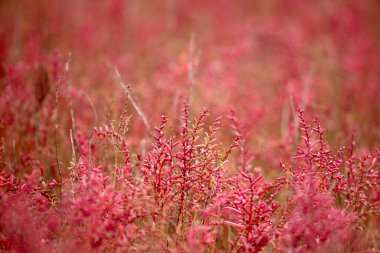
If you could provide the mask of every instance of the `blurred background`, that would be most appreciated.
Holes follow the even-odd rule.
[[[330,145],[347,145],[355,134],[358,147],[364,150],[370,149],[380,143],[380,2],[376,0],[359,1],[353,0],[337,1],[269,0],[263,1],[241,0],[237,1],[223,0],[218,1],[162,0],[158,1],[124,0],[63,1],[49,0],[24,1],[1,0],[0,8],[0,132],[8,157],[24,155],[34,156],[49,164],[54,164],[54,120],[58,113],[58,142],[63,162],[70,161],[70,129],[83,140],[91,140],[93,127],[108,125],[119,118],[126,102],[126,96],[114,70],[119,70],[122,79],[130,88],[130,94],[138,107],[128,103],[126,115],[132,115],[129,124],[129,144],[138,152],[144,152],[148,129],[158,125],[162,114],[168,115],[174,131],[179,131],[182,101],[188,100],[192,115],[197,115],[203,107],[209,107],[211,114],[209,121],[223,115],[220,139],[227,144],[231,142],[233,135],[228,117],[231,105],[235,110],[243,131],[258,165],[278,168],[278,161],[295,154],[297,141],[295,107],[300,106],[305,109],[310,120],[317,113],[326,129]],[[140,109],[148,124],[137,113],[136,108]]]

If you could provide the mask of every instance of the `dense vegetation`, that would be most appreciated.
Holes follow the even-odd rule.
[[[0,8],[0,252],[378,252],[380,248],[380,116],[380,5],[377,0],[315,1],[293,0],[238,1],[222,0],[183,1],[97,0],[90,1],[2,0]]]

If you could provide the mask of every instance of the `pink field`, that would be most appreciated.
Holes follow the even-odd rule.
[[[0,252],[53,253],[70,252],[276,252],[291,253],[380,252],[380,96],[380,2],[376,0],[235,0],[1,0],[0,5]]]

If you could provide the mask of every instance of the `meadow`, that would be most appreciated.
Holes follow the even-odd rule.
[[[380,2],[376,0],[313,1],[295,0],[194,0],[82,0],[1,0],[0,5],[0,252],[34,253],[47,252],[154,252],[188,253],[193,252],[271,252],[286,253],[321,252],[380,252]]]

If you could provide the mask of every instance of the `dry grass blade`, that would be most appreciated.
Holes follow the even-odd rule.
[[[123,82],[121,75],[117,68],[115,68],[115,72],[117,79],[119,82],[119,83],[125,92],[127,96],[127,97],[131,102],[132,105],[135,109],[138,114],[142,120],[149,134],[153,136],[153,134],[151,128],[145,115],[141,108],[138,104],[136,100],[134,98],[131,93],[131,87]]]

